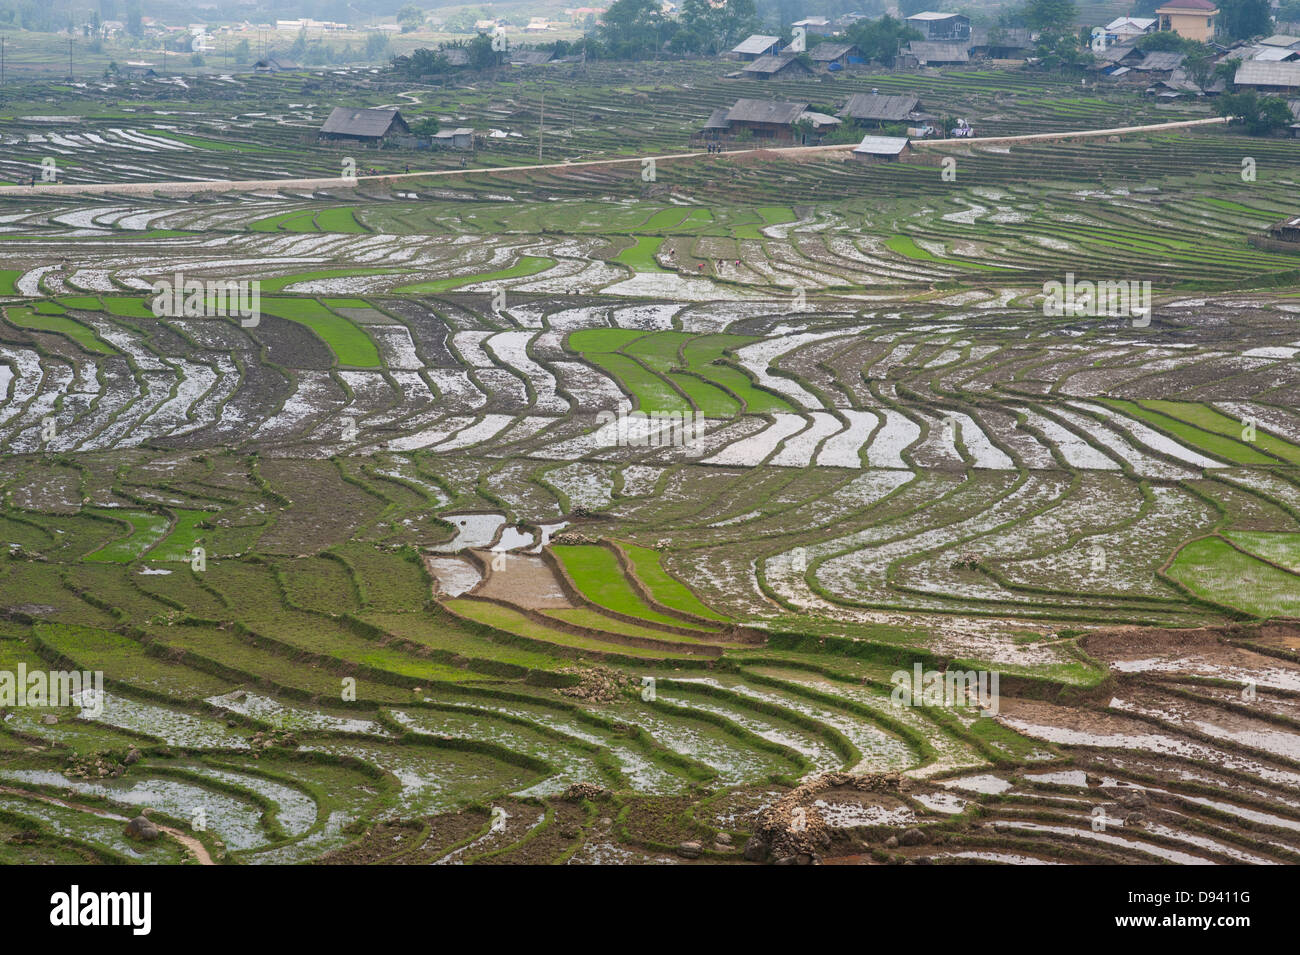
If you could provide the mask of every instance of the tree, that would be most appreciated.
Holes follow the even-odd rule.
[[[1023,17],[1027,26],[1033,29],[1057,35],[1067,32],[1073,28],[1077,15],[1077,9],[1073,0],[1027,0],[1023,9]]]
[[[1221,15],[1219,21],[1221,31],[1230,39],[1247,39],[1272,33],[1272,20],[1269,0],[1220,0]]]
[[[857,22],[848,30],[847,39],[859,48],[865,59],[890,62],[896,57],[902,44],[910,41],[923,39],[923,35],[902,20],[886,15],[878,20]]]
[[[380,60],[389,49],[389,39],[387,35],[377,31],[367,34],[365,54],[367,60]]]
[[[1080,44],[1079,37],[1072,32],[1054,33],[1043,31],[1035,42],[1035,55],[1043,69],[1054,71],[1075,69],[1086,65],[1093,60],[1091,52]]]
[[[413,135],[425,138],[431,137],[439,131],[440,127],[439,121],[436,117],[426,116],[411,124],[410,128]]]
[[[649,52],[657,51],[662,42],[667,23],[658,0],[615,0],[605,12],[598,34],[612,57],[626,59],[637,59]]]
[[[396,18],[402,33],[413,32],[423,25],[425,17],[424,12],[413,4],[408,3],[401,7],[397,13]]]
[[[1215,104],[1215,110],[1219,115],[1237,118],[1251,135],[1266,135],[1289,126],[1294,120],[1287,102],[1280,97],[1259,95],[1255,90],[1246,90],[1219,96]]]
[[[242,66],[248,63],[251,58],[251,47],[248,39],[242,39],[234,46],[234,53],[235,63]]]

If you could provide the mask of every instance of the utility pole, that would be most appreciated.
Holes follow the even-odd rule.
[[[68,55],[69,69],[68,78],[73,79],[73,40],[70,36],[68,43]]]
[[[541,100],[539,116],[539,131],[538,154],[538,163],[541,164],[543,157],[542,151],[543,145],[544,123],[544,102],[545,88],[543,83],[541,94]]]
[[[4,58],[5,54],[5,38],[0,35],[0,86],[4,85],[4,76],[5,62]]]

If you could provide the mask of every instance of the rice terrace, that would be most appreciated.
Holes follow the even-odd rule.
[[[147,0],[141,36],[101,29],[67,35],[0,21],[9,56],[0,102],[0,862],[12,865],[528,864],[1271,865],[1300,862],[1300,39],[1275,7],[1269,29],[1193,38],[1121,3],[944,6],[944,12],[822,4],[778,23],[783,6],[616,1],[588,23],[541,2],[500,4],[486,27],[463,7],[366,6],[372,25],[246,29],[214,18],[191,57],[189,13]],[[246,18],[352,16],[340,5],[301,3]]]

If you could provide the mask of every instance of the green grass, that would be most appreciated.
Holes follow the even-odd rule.
[[[688,656],[684,654],[651,650],[620,644],[607,643],[541,624],[512,609],[497,604],[458,598],[446,601],[446,605],[460,615],[493,628],[530,639],[583,651],[615,654],[646,659],[660,659]]]
[[[659,551],[633,544],[620,542],[620,546],[631,562],[637,577],[657,602],[673,609],[723,623],[728,622],[729,618],[713,610],[700,601],[690,589],[671,575],[662,567]]]
[[[1239,547],[1300,575],[1300,533],[1249,531],[1233,531],[1222,534]]]
[[[376,346],[360,327],[346,318],[331,311],[314,299],[262,299],[262,307],[267,313],[303,325],[319,336],[334,353],[341,365],[366,368],[382,368],[382,362]]]
[[[1300,616],[1300,577],[1280,570],[1235,549],[1223,539],[1212,537],[1191,542],[1182,548],[1169,568],[1169,576],[1203,598],[1243,610],[1257,617]]]
[[[126,521],[129,525],[127,536],[114,540],[86,556],[86,561],[125,563],[135,560],[148,548],[161,539],[168,529],[169,521],[164,516],[142,511],[99,508],[86,511],[118,521]]]
[[[25,272],[19,269],[4,269],[0,271],[0,294],[9,295],[17,294],[16,282]]]
[[[323,210],[317,213],[315,219],[318,230],[324,232],[331,232],[360,234],[368,231],[355,219],[355,209],[347,207],[337,207]]]
[[[651,236],[637,236],[633,245],[619,252],[615,257],[614,261],[627,266],[638,272],[662,272],[667,271],[658,265],[655,256],[664,241],[663,237]]]
[[[936,256],[917,245],[911,237],[900,235],[893,235],[884,243],[888,249],[910,260],[930,262],[940,265],[960,268],[989,271],[1010,271],[1002,267],[963,259],[958,259]]]
[[[211,512],[192,510],[177,510],[175,522],[170,533],[150,549],[148,560],[170,562],[188,562],[191,558],[191,551],[205,535],[197,526],[201,521],[217,516]]]
[[[391,274],[399,271],[391,268],[367,268],[363,269],[329,269],[310,272],[297,273],[260,280],[260,290],[262,294],[270,294],[280,292],[291,285],[303,282],[324,279]],[[363,307],[369,307],[364,302]]]
[[[730,365],[712,363],[724,358],[724,350],[736,348],[755,340],[751,337],[718,333],[695,338],[685,344],[682,349],[687,368],[693,372],[736,395],[744,402],[746,413],[792,412],[796,410],[788,402],[776,395],[756,387],[753,381],[745,371]]]
[[[736,225],[732,230],[735,238],[761,240],[763,236],[760,230],[770,225],[791,223],[796,218],[792,209],[781,206],[756,207],[753,211],[762,219],[761,223],[748,223]]]
[[[50,308],[59,308],[52,303],[42,303],[45,307],[36,309],[26,306],[13,306],[5,309],[5,317],[11,324],[27,330],[59,334],[71,339],[88,352],[103,355],[117,355],[117,351],[101,339],[88,327],[63,314],[49,311]]]
[[[1242,465],[1276,465],[1276,461],[1246,444],[1219,434],[1214,434],[1131,401],[1116,399],[1099,399],[1108,405],[1171,435],[1193,448],[1232,463]]]
[[[1257,427],[1254,442],[1246,442],[1243,433],[1244,429],[1242,423],[1204,404],[1164,400],[1144,400],[1138,402],[1141,406],[1193,425],[1200,429],[1241,441],[1254,446],[1291,464],[1300,464],[1300,448],[1286,441],[1266,433]]]
[[[398,287],[395,292],[414,294],[434,294],[451,290],[466,285],[500,280],[526,277],[546,271],[555,265],[555,260],[548,257],[534,256],[523,256],[518,262],[508,268],[492,272],[417,283]]]
[[[656,623],[674,626],[684,626],[704,630],[702,626],[686,624],[679,619],[657,611],[643,600],[632,587],[624,575],[615,554],[605,547],[594,545],[552,545],[551,550],[560,561],[578,589],[587,600],[602,608]]]

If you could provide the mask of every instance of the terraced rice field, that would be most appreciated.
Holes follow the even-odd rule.
[[[1296,149],[1219,130],[1131,139],[959,150],[956,183],[927,162],[871,167],[837,159],[711,159],[664,166],[651,185],[631,165],[437,178],[331,192],[0,199],[4,323],[0,327],[0,668],[101,670],[103,706],[11,707],[0,723],[0,836],[0,861],[186,862],[200,857],[175,837],[145,846],[122,837],[122,820],[138,812],[194,837],[216,863],[565,863],[679,861],[1290,863],[1300,858],[1300,623],[1299,258],[1254,247],[1247,239],[1295,208]],[[138,176],[96,151],[86,177],[175,178],[220,154],[203,178],[329,173],[327,160],[293,145],[320,102],[227,119],[83,116],[74,133],[24,142],[73,154],[90,135],[141,151]],[[1115,103],[1022,74],[967,71],[906,80],[1005,115],[990,132],[1117,124]],[[1042,284],[1066,275],[1153,283],[1152,319],[1045,317]],[[262,282],[259,316],[154,316],[150,286],[175,278]],[[748,87],[682,64],[662,118],[636,148],[668,147],[706,103]],[[899,707],[894,686],[912,670],[997,673],[1001,696]],[[618,151],[590,91],[566,101],[582,152]],[[244,93],[288,103],[303,91],[241,76]],[[531,80],[503,125],[530,115]],[[1243,148],[1258,160],[1258,182],[1240,180]],[[903,76],[853,80],[899,90]],[[489,114],[477,92],[459,108]],[[600,65],[593,88],[621,77]]]

